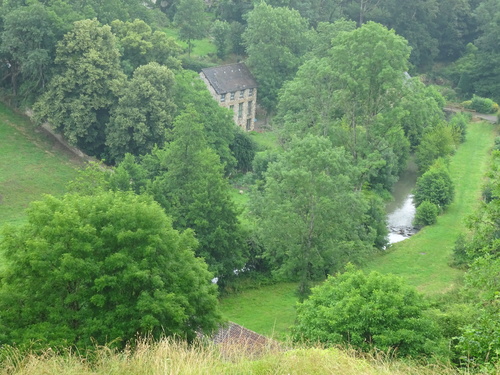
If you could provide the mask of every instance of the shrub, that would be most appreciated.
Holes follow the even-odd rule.
[[[426,172],[418,179],[416,185],[414,199],[418,208],[424,201],[428,201],[434,204],[440,208],[444,209],[453,201],[454,193],[454,186],[448,171],[444,164],[442,162],[438,161]]]
[[[348,266],[346,272],[334,277],[330,276],[323,284],[313,288],[311,296],[297,307],[297,323],[293,330],[294,339],[329,344],[345,344],[366,351],[376,348],[383,351],[391,350],[395,353],[404,356],[436,353],[439,348],[440,335],[436,324],[426,316],[428,304],[415,289],[405,284],[404,280],[400,277],[372,272],[367,275],[351,266]]]
[[[417,209],[413,224],[417,227],[421,227],[434,224],[436,222],[439,211],[439,209],[435,204],[428,201],[423,201],[417,208]]]
[[[466,136],[468,123],[470,122],[470,114],[459,113],[452,116],[449,122],[450,127],[451,126],[454,139],[456,144],[465,142]]]
[[[425,133],[419,146],[417,147],[415,155],[417,165],[422,173],[428,170],[431,165],[439,158],[445,158],[453,154],[456,148],[453,128],[444,123],[442,123]]]
[[[474,95],[472,99],[473,100],[463,102],[462,105],[466,108],[471,109],[480,113],[492,113],[496,112],[495,109],[499,106],[497,105],[495,106],[496,103],[492,102],[494,101],[488,98],[485,98]]]

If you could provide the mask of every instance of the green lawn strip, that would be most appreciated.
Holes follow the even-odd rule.
[[[250,137],[256,142],[260,150],[275,150],[279,148],[278,139],[278,133],[270,131],[260,132],[252,131],[248,133]]]
[[[449,266],[450,261],[455,241],[458,235],[465,230],[464,220],[478,205],[485,174],[487,170],[489,161],[489,150],[493,144],[496,134],[494,126],[488,123],[471,123],[469,127],[466,142],[459,147],[450,164],[450,173],[454,182],[456,195],[454,201],[445,213],[438,218],[437,224],[423,229],[409,239],[393,245],[387,253],[374,259],[365,267],[365,271],[378,271],[384,273],[392,273],[403,277],[422,292],[429,294],[443,293],[455,287],[462,277],[462,272]]]
[[[192,40],[192,46],[191,57],[203,57],[209,54],[216,54],[216,48],[214,44],[207,38],[199,40]],[[178,34],[178,30],[171,28],[164,28],[163,30],[166,35],[176,40],[179,45],[186,50],[186,56],[187,54],[188,43],[180,40]]]
[[[77,173],[76,168],[82,164],[55,142],[48,138],[43,134],[36,132],[34,127],[26,117],[14,113],[4,105],[0,103],[0,224],[22,222],[25,214],[24,212],[30,202],[41,198],[43,194],[60,195],[64,193],[67,182],[74,178]]]
[[[256,332],[264,335],[278,339],[284,338],[295,319],[295,305],[298,300],[296,296],[297,283],[279,283],[272,285],[264,286],[257,289],[253,289],[230,295],[221,299],[220,308],[225,318]]]

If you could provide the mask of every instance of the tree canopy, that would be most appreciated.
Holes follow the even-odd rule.
[[[307,295],[310,281],[324,278],[326,274],[338,270],[349,261],[360,261],[373,249],[375,232],[363,225],[368,207],[361,193],[354,190],[354,183],[356,171],[352,165],[350,155],[341,148],[334,148],[328,139],[310,135],[301,140],[296,140],[290,144],[290,148],[278,156],[278,160],[270,165],[265,177],[265,184],[262,192],[257,198],[252,209],[259,221],[260,233],[265,249],[264,257],[269,261],[276,274],[288,279],[300,281],[299,291],[303,298]]]
[[[160,207],[149,198],[126,193],[101,192],[93,195],[71,194],[59,199],[47,195],[42,201],[33,203],[28,211],[28,222],[22,226],[4,228],[1,248],[7,267],[2,269],[0,308],[1,344],[31,345],[34,341],[40,346],[75,345],[79,347],[110,343],[120,347],[138,335],[151,335],[157,338],[163,335],[177,335],[192,339],[198,330],[212,330],[220,320],[217,310],[216,287],[210,283],[211,276],[202,260],[193,255],[198,243],[190,230],[180,233],[172,229],[171,221]]]
[[[430,305],[414,289],[406,285],[401,278],[391,275],[385,275],[374,272],[367,274],[348,266],[346,272],[329,277],[324,283],[314,288],[310,297],[297,307],[297,322],[293,329],[294,337],[298,340],[304,340],[332,345],[338,344],[349,345],[364,351],[369,351],[374,348],[384,351],[390,350],[397,355],[408,356],[418,356],[422,354],[436,354],[441,350],[439,329],[425,313]]]

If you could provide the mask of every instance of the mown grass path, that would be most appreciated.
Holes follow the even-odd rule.
[[[445,213],[439,217],[436,225],[425,228],[409,239],[393,245],[388,253],[374,259],[365,267],[366,272],[374,270],[384,273],[392,273],[403,277],[411,284],[415,286],[421,291],[428,294],[442,293],[452,289],[460,282],[462,272],[449,266],[450,261],[455,241],[460,233],[466,230],[465,219],[472,213],[479,203],[483,181],[489,162],[489,150],[492,146],[496,135],[495,126],[485,122],[469,124],[466,142],[459,147],[450,164],[450,173],[455,186],[455,199]]]

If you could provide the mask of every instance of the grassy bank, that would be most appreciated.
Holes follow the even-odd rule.
[[[29,120],[25,117],[15,113],[4,105],[0,103],[0,225],[7,223],[16,223],[23,220],[25,210],[31,201],[37,200],[44,194],[60,195],[64,193],[66,183],[76,176],[76,168],[81,165],[80,161],[56,142],[42,133],[38,132]]]
[[[445,213],[439,217],[437,224],[425,228],[409,239],[393,245],[388,253],[374,259],[366,266],[366,271],[375,270],[384,273],[392,273],[403,277],[411,284],[415,286],[421,291],[429,294],[442,293],[454,288],[460,281],[463,272],[448,266],[457,235],[466,229],[464,221],[466,217],[472,213],[479,203],[484,176],[487,170],[489,159],[489,150],[492,146],[496,135],[495,126],[485,122],[469,124],[467,141],[459,147],[450,164],[450,173],[455,186],[455,199]]]
[[[120,375],[124,374],[147,375],[181,374],[185,375],[218,374],[276,374],[359,375],[380,375],[384,374],[403,375],[409,374],[418,375],[449,375],[458,373],[450,367],[442,365],[431,365],[425,366],[397,361],[385,354],[377,354],[369,355],[337,349],[303,348],[298,347],[286,350],[263,348],[258,357],[251,357],[242,350],[241,344],[226,347],[222,349],[213,345],[204,346],[198,345],[188,345],[183,342],[175,342],[171,340],[164,340],[155,344],[139,343],[135,349],[119,353],[106,348],[100,348],[90,357],[74,352],[59,356],[51,350],[41,354],[23,355],[14,350],[5,349],[0,353],[4,359],[0,365],[0,375],[77,375]]]
[[[298,300],[295,293],[297,288],[297,283],[279,283],[279,284],[264,286],[257,289],[252,289],[223,298],[220,305],[224,315],[228,320],[233,321],[261,334],[279,339],[283,339],[288,332],[295,319],[295,305]]]

